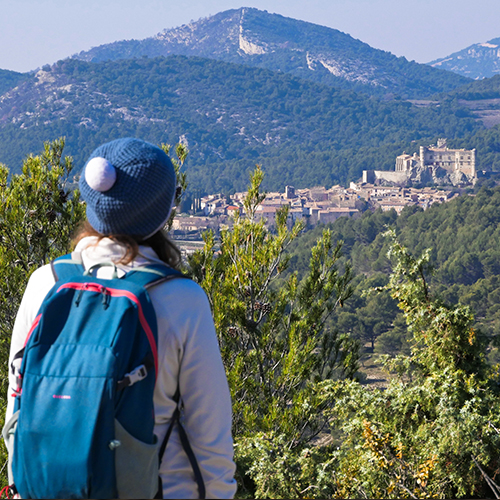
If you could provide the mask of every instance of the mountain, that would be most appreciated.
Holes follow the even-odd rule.
[[[91,151],[100,143],[120,137],[137,136],[155,143],[185,141],[191,150],[188,162],[189,181],[192,188],[205,192],[241,190],[247,186],[249,172],[258,162],[266,170],[266,188],[278,189],[289,183],[303,187],[344,183],[359,178],[363,169],[393,169],[395,156],[403,151],[417,150],[419,140],[428,145],[443,136],[453,139],[476,133],[483,128],[467,110],[457,108],[453,100],[440,106],[419,108],[405,101],[384,102],[369,96],[314,83],[288,75],[243,65],[193,57],[172,56],[91,63],[69,59],[31,74],[19,85],[0,96],[0,160],[18,172],[23,156],[40,150],[44,141],[63,136],[67,138],[67,153],[72,154],[79,169]]]
[[[500,38],[496,38],[487,42],[474,44],[460,51],[443,58],[427,63],[433,67],[451,71],[459,75],[477,80],[479,79],[488,78],[500,73]]]
[[[235,10],[229,10],[181,27],[165,30],[155,36],[141,40],[121,41],[100,46],[72,57],[89,62],[134,58],[176,55],[198,56],[259,67],[290,74],[320,83],[343,88],[350,88],[377,95],[395,94],[407,97],[423,97],[451,90],[467,82],[466,78],[397,57],[390,53],[376,49],[337,30],[251,8],[242,8]]]

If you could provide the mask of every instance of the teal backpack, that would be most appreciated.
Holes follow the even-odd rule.
[[[157,470],[173,426],[177,422],[184,447],[192,463],[200,491],[200,496],[204,497],[204,487],[199,469],[179,420],[180,412],[177,408],[163,444],[158,446],[154,432],[154,416],[153,395],[158,369],[156,316],[147,289],[166,280],[184,277],[181,273],[161,264],[137,268],[118,278],[115,266],[112,280],[93,277],[94,267],[85,271],[81,262],[69,255],[55,260],[52,265],[56,283],[44,300],[30,331],[24,347],[16,356],[12,366],[20,365],[17,375],[18,385],[13,416],[4,428],[4,438],[9,447],[9,474],[13,479],[12,492],[18,492],[22,498],[153,498],[162,491]]]

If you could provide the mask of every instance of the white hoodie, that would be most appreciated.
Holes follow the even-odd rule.
[[[233,446],[231,434],[231,400],[208,300],[203,290],[191,280],[175,279],[155,286],[149,292],[157,316],[159,372],[154,397],[155,419],[155,432],[161,444],[176,406],[173,398],[178,385],[183,403],[184,426],[204,479],[207,498],[232,498],[237,490],[234,478]],[[160,469],[163,485],[163,498],[198,498],[198,490],[190,463],[182,448],[176,426],[174,426]],[[44,297],[55,283],[51,268],[47,265],[36,270],[30,278],[17,315],[12,338],[9,366],[14,355],[21,350]],[[75,250],[81,253],[84,267],[88,268],[99,263],[119,260],[123,255],[123,247],[107,238],[96,244],[97,238],[87,237],[80,241]],[[150,263],[161,262],[150,247],[140,246],[140,255],[129,265],[118,265],[119,275],[133,268]],[[109,266],[98,269],[98,278],[110,278],[113,270]],[[14,398],[9,396],[6,421],[12,416]],[[13,375],[9,373],[9,395],[13,393],[16,383]]]

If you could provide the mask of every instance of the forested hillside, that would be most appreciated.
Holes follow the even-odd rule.
[[[331,227],[335,239],[343,240],[344,262],[351,261],[355,275],[355,295],[337,315],[334,322],[341,331],[351,331],[366,342],[379,342],[378,351],[392,354],[408,351],[406,328],[394,301],[385,293],[377,293],[362,297],[362,291],[374,287],[385,285],[392,267],[387,255],[390,242],[384,234],[390,226],[394,228],[401,243],[418,255],[428,248],[432,249],[430,257],[434,270],[430,283],[434,293],[448,303],[462,303],[470,306],[476,315],[476,322],[482,332],[493,341],[500,336],[500,187],[491,188],[483,187],[475,196],[462,196],[442,205],[435,205],[425,211],[414,207],[406,207],[399,218],[394,212],[366,211],[360,219],[339,218]],[[306,255],[318,234],[319,228],[305,233],[296,243],[291,267],[303,272],[306,268]]]
[[[500,75],[497,75],[487,78],[469,83],[462,86],[455,90],[442,95],[450,98],[457,97],[463,99],[477,100],[482,99],[494,99],[500,97]]]
[[[9,90],[16,86],[22,81],[30,77],[26,74],[20,73],[8,70],[0,69],[0,96]]]
[[[73,60],[60,61],[52,67],[48,66],[4,96],[0,102],[0,159],[16,172],[23,156],[39,149],[43,141],[65,136],[68,154],[73,155],[78,171],[90,151],[101,143],[115,138],[134,135],[155,142],[177,142],[181,136],[192,152],[188,161],[190,187],[205,192],[240,190],[245,187],[249,172],[258,162],[266,169],[266,188],[280,189],[286,184],[305,186],[344,183],[359,178],[363,169],[393,169],[395,156],[403,151],[417,150],[419,145],[435,142],[437,137],[448,137],[451,146],[458,140],[481,131],[483,127],[468,110],[452,99],[438,107],[418,108],[404,101],[385,102],[346,90],[336,89],[266,70],[212,60],[173,56],[168,58],[111,61],[97,64]],[[478,152],[479,168],[492,168],[481,163],[483,151]]]

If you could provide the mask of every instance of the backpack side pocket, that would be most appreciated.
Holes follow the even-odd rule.
[[[115,440],[120,443],[115,450],[115,460],[116,482],[118,494],[119,498],[137,499],[138,498],[154,498],[158,489],[158,471],[159,467],[157,443],[151,444],[147,444],[135,438],[115,419]]]
[[[12,471],[12,461],[14,450],[14,439],[18,421],[20,409],[19,411],[15,412],[4,426],[2,431],[2,435],[8,452],[8,477],[9,483],[11,486],[14,482]]]

